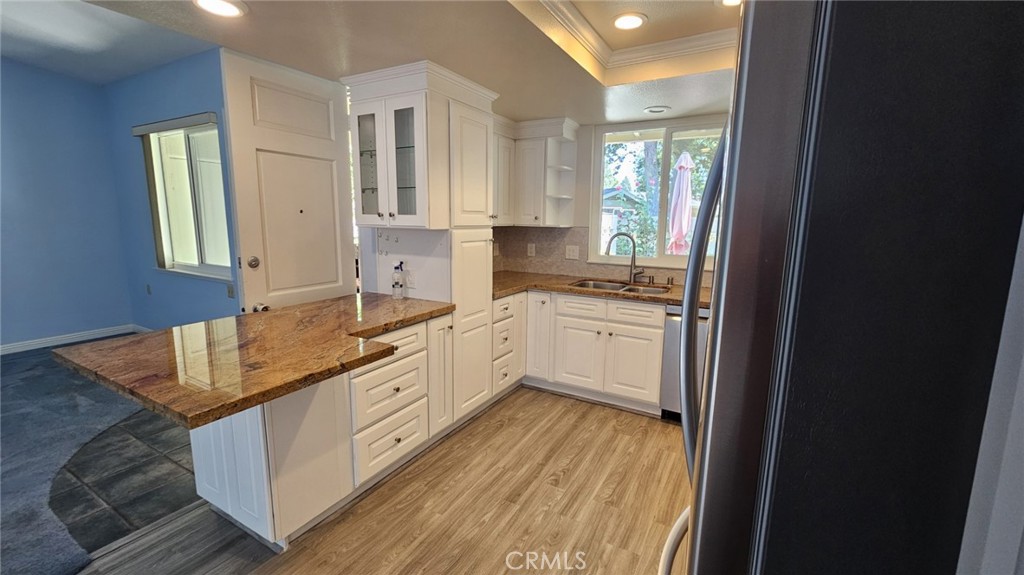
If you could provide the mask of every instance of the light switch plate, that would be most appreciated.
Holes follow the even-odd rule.
[[[534,243],[528,243],[527,246],[527,256],[530,257],[534,257],[536,254],[536,247]]]
[[[405,279],[406,287],[412,289],[416,289],[416,274],[411,270],[405,270]]]
[[[565,259],[574,260],[579,260],[579,246],[573,245],[565,245]]]

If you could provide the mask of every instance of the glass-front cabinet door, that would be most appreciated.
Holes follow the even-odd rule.
[[[388,224],[388,199],[387,154],[385,150],[385,114],[383,101],[352,103],[350,111],[351,134],[353,151],[353,163],[356,205],[356,222],[359,225],[380,226]]]
[[[384,101],[385,120],[387,137],[388,195],[389,205],[385,215],[392,226],[426,227],[428,223],[427,214],[426,135],[426,93],[409,95],[389,98]]]

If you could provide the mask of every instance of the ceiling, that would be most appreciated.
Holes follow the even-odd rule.
[[[572,3],[596,32],[612,50],[631,48],[736,27],[739,20],[739,7],[723,6],[712,1],[618,0],[601,1],[589,0],[577,0]],[[615,17],[628,12],[638,12],[647,16],[649,21],[641,28],[633,30],[619,30],[612,25]]]
[[[12,2],[2,1],[4,55],[8,55],[8,38],[25,38],[24,30],[34,29],[43,38],[9,55],[14,58],[99,83],[144,70],[146,54],[162,53],[154,65],[217,45],[330,79],[429,59],[499,93],[493,111],[516,121],[567,116],[585,125],[654,119],[642,110],[651,105],[669,105],[672,111],[659,117],[720,113],[729,110],[736,48],[684,56],[673,61],[647,62],[634,71],[631,80],[604,84],[522,13],[521,4],[534,0],[494,1],[320,1],[274,0],[248,1],[248,13],[239,19],[223,19],[201,12],[189,1],[101,0],[91,6],[76,2]],[[61,14],[47,14],[45,26],[26,24],[12,17],[14,33],[8,34],[8,12],[39,10],[55,6],[72,7]],[[95,19],[93,14],[100,5],[110,21],[122,21],[121,28]],[[126,20],[114,12],[145,21]]]
[[[78,1],[4,1],[0,5],[0,55],[91,83],[105,84],[198,52],[211,49],[214,45],[145,22]]]

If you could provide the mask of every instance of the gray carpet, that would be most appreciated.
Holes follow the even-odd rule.
[[[139,409],[138,405],[60,366],[52,359],[48,349],[4,356],[0,363],[0,521],[0,574],[55,574],[75,573],[89,563],[89,556],[69,534],[63,523],[52,513],[48,505],[51,482],[66,461],[83,445],[96,435]]]

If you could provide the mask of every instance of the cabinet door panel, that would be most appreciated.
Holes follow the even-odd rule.
[[[453,314],[454,332],[453,356],[454,362],[454,411],[456,419],[460,419],[474,408],[487,400],[491,394],[492,302],[492,281],[491,228],[478,228],[474,229],[460,229],[452,231],[452,295],[456,308]]]
[[[356,221],[358,225],[377,226],[387,225],[386,215],[389,210],[387,195],[388,191],[385,143],[385,118],[383,101],[352,103],[350,111],[350,128],[354,150],[353,171],[355,185]]]
[[[551,320],[552,316],[551,294],[544,292],[528,292],[528,303],[527,326],[528,336],[526,344],[526,375],[547,381],[551,379],[550,367],[551,351]]]
[[[419,93],[386,99],[384,103],[387,140],[388,194],[388,210],[386,216],[391,226],[426,227],[428,223],[427,205],[426,94]]]
[[[604,322],[560,316],[555,317],[555,344],[554,349],[555,357],[554,380],[567,384],[601,391],[604,367],[604,350],[606,339]]]
[[[515,327],[515,345],[513,363],[513,381],[521,380],[526,374],[527,336],[528,298],[527,293],[520,293],[514,295],[514,303],[515,313],[514,317]]]
[[[429,424],[429,432],[430,438],[454,424],[453,405],[453,336],[452,317],[449,315],[427,321],[428,347],[429,390],[428,394],[430,419]]]
[[[494,206],[496,218],[493,225],[508,226],[515,223],[514,201],[515,151],[515,142],[510,138],[503,136],[496,136]]]
[[[660,391],[662,352],[664,334],[662,329],[610,323],[606,325],[609,334],[605,369],[604,390],[607,393],[650,403],[658,403]]]
[[[493,214],[493,182],[491,158],[493,154],[493,119],[491,115],[454,101],[450,102],[450,140],[452,227],[472,227],[491,226]]]
[[[543,139],[516,140],[515,149],[516,172],[515,187],[516,225],[531,226],[538,226],[543,225],[544,190],[546,173],[546,164],[545,143]]]
[[[428,362],[426,349],[420,352],[354,378],[351,380],[354,414],[353,429],[361,429],[406,406],[427,393]]]
[[[454,399],[454,411],[457,420],[462,418],[475,408],[491,397],[491,325],[487,323],[455,334],[455,355],[456,361]]]

